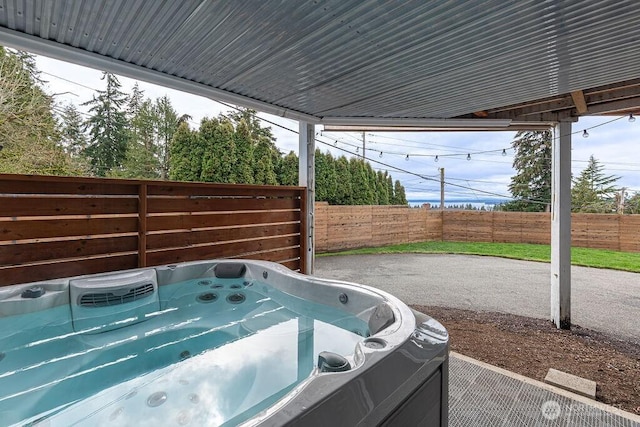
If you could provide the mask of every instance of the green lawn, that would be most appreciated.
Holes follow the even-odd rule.
[[[446,242],[445,242],[434,241],[425,242],[401,244],[382,247],[358,249],[328,254],[319,254],[319,256],[334,255],[363,254],[401,253],[433,253],[466,254],[490,256],[545,262],[550,262],[550,245],[501,243]],[[614,269],[635,272],[640,272],[640,253],[631,253],[606,250],[574,247],[572,251],[572,264],[580,266]]]

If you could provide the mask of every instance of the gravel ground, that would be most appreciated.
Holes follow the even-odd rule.
[[[550,265],[545,263],[522,261],[491,257],[439,254],[382,254],[378,255],[345,255],[316,258],[314,276],[342,280],[368,285],[387,291],[410,305],[438,306],[479,311],[501,312],[542,319],[548,319],[550,315]],[[572,267],[572,322],[577,325],[640,344],[640,274],[593,268]]]

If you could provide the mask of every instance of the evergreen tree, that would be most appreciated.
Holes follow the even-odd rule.
[[[630,214],[640,214],[640,192],[635,192],[633,196],[632,196],[626,201],[625,206],[625,213]]]
[[[111,177],[137,179],[156,179],[160,178],[159,170],[160,166],[157,157],[141,143],[132,139],[128,141],[125,158],[120,166],[116,166],[108,171],[107,176]]]
[[[518,173],[510,179],[509,191],[516,200],[503,204],[503,210],[536,212],[535,211],[548,211],[551,201],[551,148],[552,136],[551,131],[519,131],[511,145],[515,151],[513,166]]]
[[[236,154],[236,164],[235,166],[236,182],[247,184],[253,184],[254,182],[253,168],[254,160],[254,146],[248,124],[243,118],[236,125],[234,135],[234,139]]]
[[[351,174],[352,196],[352,203],[355,205],[369,205],[373,204],[373,192],[369,184],[365,162],[361,159],[351,158],[349,162],[349,169]]]
[[[290,151],[282,160],[279,165],[278,177],[278,181],[280,185],[298,186],[298,157],[294,151]],[[316,184],[316,192],[318,187]]]
[[[202,166],[202,158],[203,150],[201,144],[201,140],[198,133],[191,130],[186,122],[182,122],[179,126],[173,137],[170,147],[171,151],[169,177],[171,180],[184,181],[200,181]]]
[[[336,204],[336,198],[337,178],[335,161],[329,152],[323,153],[318,149],[316,149],[315,158],[316,186],[316,190],[315,197],[316,201],[325,201],[331,204]]]
[[[574,182],[572,190],[572,212],[579,212],[604,213],[616,211],[616,194],[618,190],[613,184],[620,179],[619,177],[604,174],[604,168],[591,154],[587,167],[583,170],[578,178]]]
[[[353,203],[353,197],[351,173],[349,166],[349,162],[343,155],[337,159],[335,168],[336,170],[337,181],[336,190],[336,197],[335,204],[340,205],[349,205]]]
[[[272,141],[263,135],[259,140],[255,148],[254,156],[255,160],[254,167],[254,179],[256,184],[271,185],[277,185],[277,179],[273,159],[273,152]]]
[[[381,205],[390,205],[390,198],[387,183],[386,172],[378,171],[376,175],[376,180],[378,192],[378,203]]]
[[[393,205],[395,200],[394,187],[393,180],[390,174],[386,171],[385,170],[385,174],[387,191],[389,195],[389,203]]]
[[[141,106],[144,101],[144,93],[139,87],[138,81],[133,86],[130,96],[129,94],[126,110],[125,112],[133,138],[137,138],[138,134],[138,130],[136,121],[136,117],[139,115]]]
[[[156,151],[160,168],[160,175],[162,179],[166,179],[169,172],[170,150],[170,144],[177,129],[179,122],[188,120],[191,116],[185,115],[179,118],[177,112],[173,107],[169,98],[166,95],[161,98],[156,99],[155,107],[156,127],[158,142]]]
[[[90,131],[90,141],[85,152],[91,163],[92,171],[99,176],[105,176],[110,169],[120,166],[125,158],[128,136],[126,115],[123,109],[127,99],[125,94],[120,90],[121,85],[116,76],[110,73],[104,72],[102,78],[106,83],[106,89],[98,91],[98,96],[93,95],[93,99],[82,104],[91,106],[89,111],[93,114],[86,123]]]
[[[265,179],[274,184],[273,177],[277,180],[277,168],[282,156],[276,145],[276,141],[270,127],[262,127],[255,110],[248,109],[244,109],[240,111],[234,111],[227,114],[229,118],[234,124],[236,129],[244,123],[253,144],[253,149],[254,153],[252,166],[255,184],[267,184],[261,181]],[[271,158],[268,160],[261,157],[267,155]],[[256,179],[256,174],[261,177]],[[273,169],[273,175],[269,172]],[[259,156],[257,151],[262,152]]]
[[[380,205],[380,198],[376,172],[374,171],[369,162],[365,162],[366,174],[367,176],[368,186],[370,190],[371,198],[371,204],[376,205]]]
[[[80,157],[86,148],[87,144],[87,137],[83,130],[84,124],[82,117],[75,105],[71,104],[67,104],[62,108],[60,132],[61,142],[67,152],[73,157]]]
[[[403,186],[401,184],[399,180],[396,180],[394,186],[394,195],[393,204],[396,205],[407,205],[408,203],[407,198],[406,200],[405,190]]]
[[[239,111],[232,111],[227,114],[228,118],[233,122],[236,128],[243,122],[247,128],[252,140],[258,142],[261,137],[265,137],[273,143],[275,139],[270,127],[262,127],[256,111],[251,109],[242,109]],[[274,150],[276,145],[272,144]]]
[[[55,175],[77,175],[85,172],[82,163],[70,157],[65,151],[60,143],[60,137],[53,111],[53,100],[40,88],[40,80],[33,55],[23,52],[8,50],[0,46],[0,173],[42,174]]]
[[[200,180],[205,182],[226,183],[235,183],[234,167],[236,158],[235,147],[233,133],[233,126],[230,121],[224,119],[220,121],[214,118],[210,119],[204,118],[200,127],[200,137],[203,142],[203,146],[204,150],[202,164],[202,169]]]
[[[153,155],[156,155],[158,151],[157,144],[156,128],[158,120],[157,110],[150,99],[146,99],[141,102],[135,115],[129,121],[131,133],[130,139],[142,146]]]

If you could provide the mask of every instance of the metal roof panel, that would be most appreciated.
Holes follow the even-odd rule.
[[[0,0],[0,26],[22,35],[33,36],[85,52],[98,54],[130,65],[156,71],[231,95],[318,117],[449,118],[640,77],[640,9],[633,0],[586,0],[575,2],[554,0],[488,1],[478,2],[455,0],[386,2],[382,1],[332,0],[301,2],[276,0],[215,2],[204,0],[94,0]]]

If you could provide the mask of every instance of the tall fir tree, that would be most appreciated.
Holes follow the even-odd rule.
[[[110,73],[104,72],[102,78],[106,83],[106,88],[97,92],[91,100],[81,104],[90,106],[91,117],[86,122],[90,135],[90,140],[85,152],[90,161],[93,173],[98,176],[105,176],[113,168],[120,166],[125,158],[129,134],[127,128],[127,122],[126,115],[123,109],[127,99],[126,95],[121,91],[121,85],[116,76]]]
[[[552,136],[551,131],[519,131],[511,144],[515,151],[513,166],[517,173],[511,179],[509,190],[516,200],[506,203],[502,206],[502,210],[536,212],[549,210],[551,201],[551,152]]]
[[[587,167],[583,170],[578,178],[574,180],[574,184],[572,188],[572,212],[605,213],[615,212],[616,208],[616,194],[619,189],[614,185],[620,178],[612,175],[605,175],[603,166],[591,155],[589,159]]]
[[[185,115],[179,117],[168,96],[166,96],[156,99],[155,105],[157,142],[157,148],[156,152],[160,168],[160,177],[164,179],[168,178],[170,159],[170,145],[178,126],[181,121],[189,120],[191,116]]]
[[[144,92],[139,87],[138,81],[136,82],[133,87],[127,101],[127,104],[125,112],[127,120],[128,120],[130,129],[133,135],[133,139],[137,137],[138,130],[136,124],[136,116],[138,116],[141,107],[144,100]]]
[[[64,106],[63,105],[60,117],[61,121],[60,126],[60,130],[61,142],[66,151],[73,157],[78,158],[83,154],[87,146],[88,139],[84,131],[84,121],[80,112],[74,104],[68,104]]]

